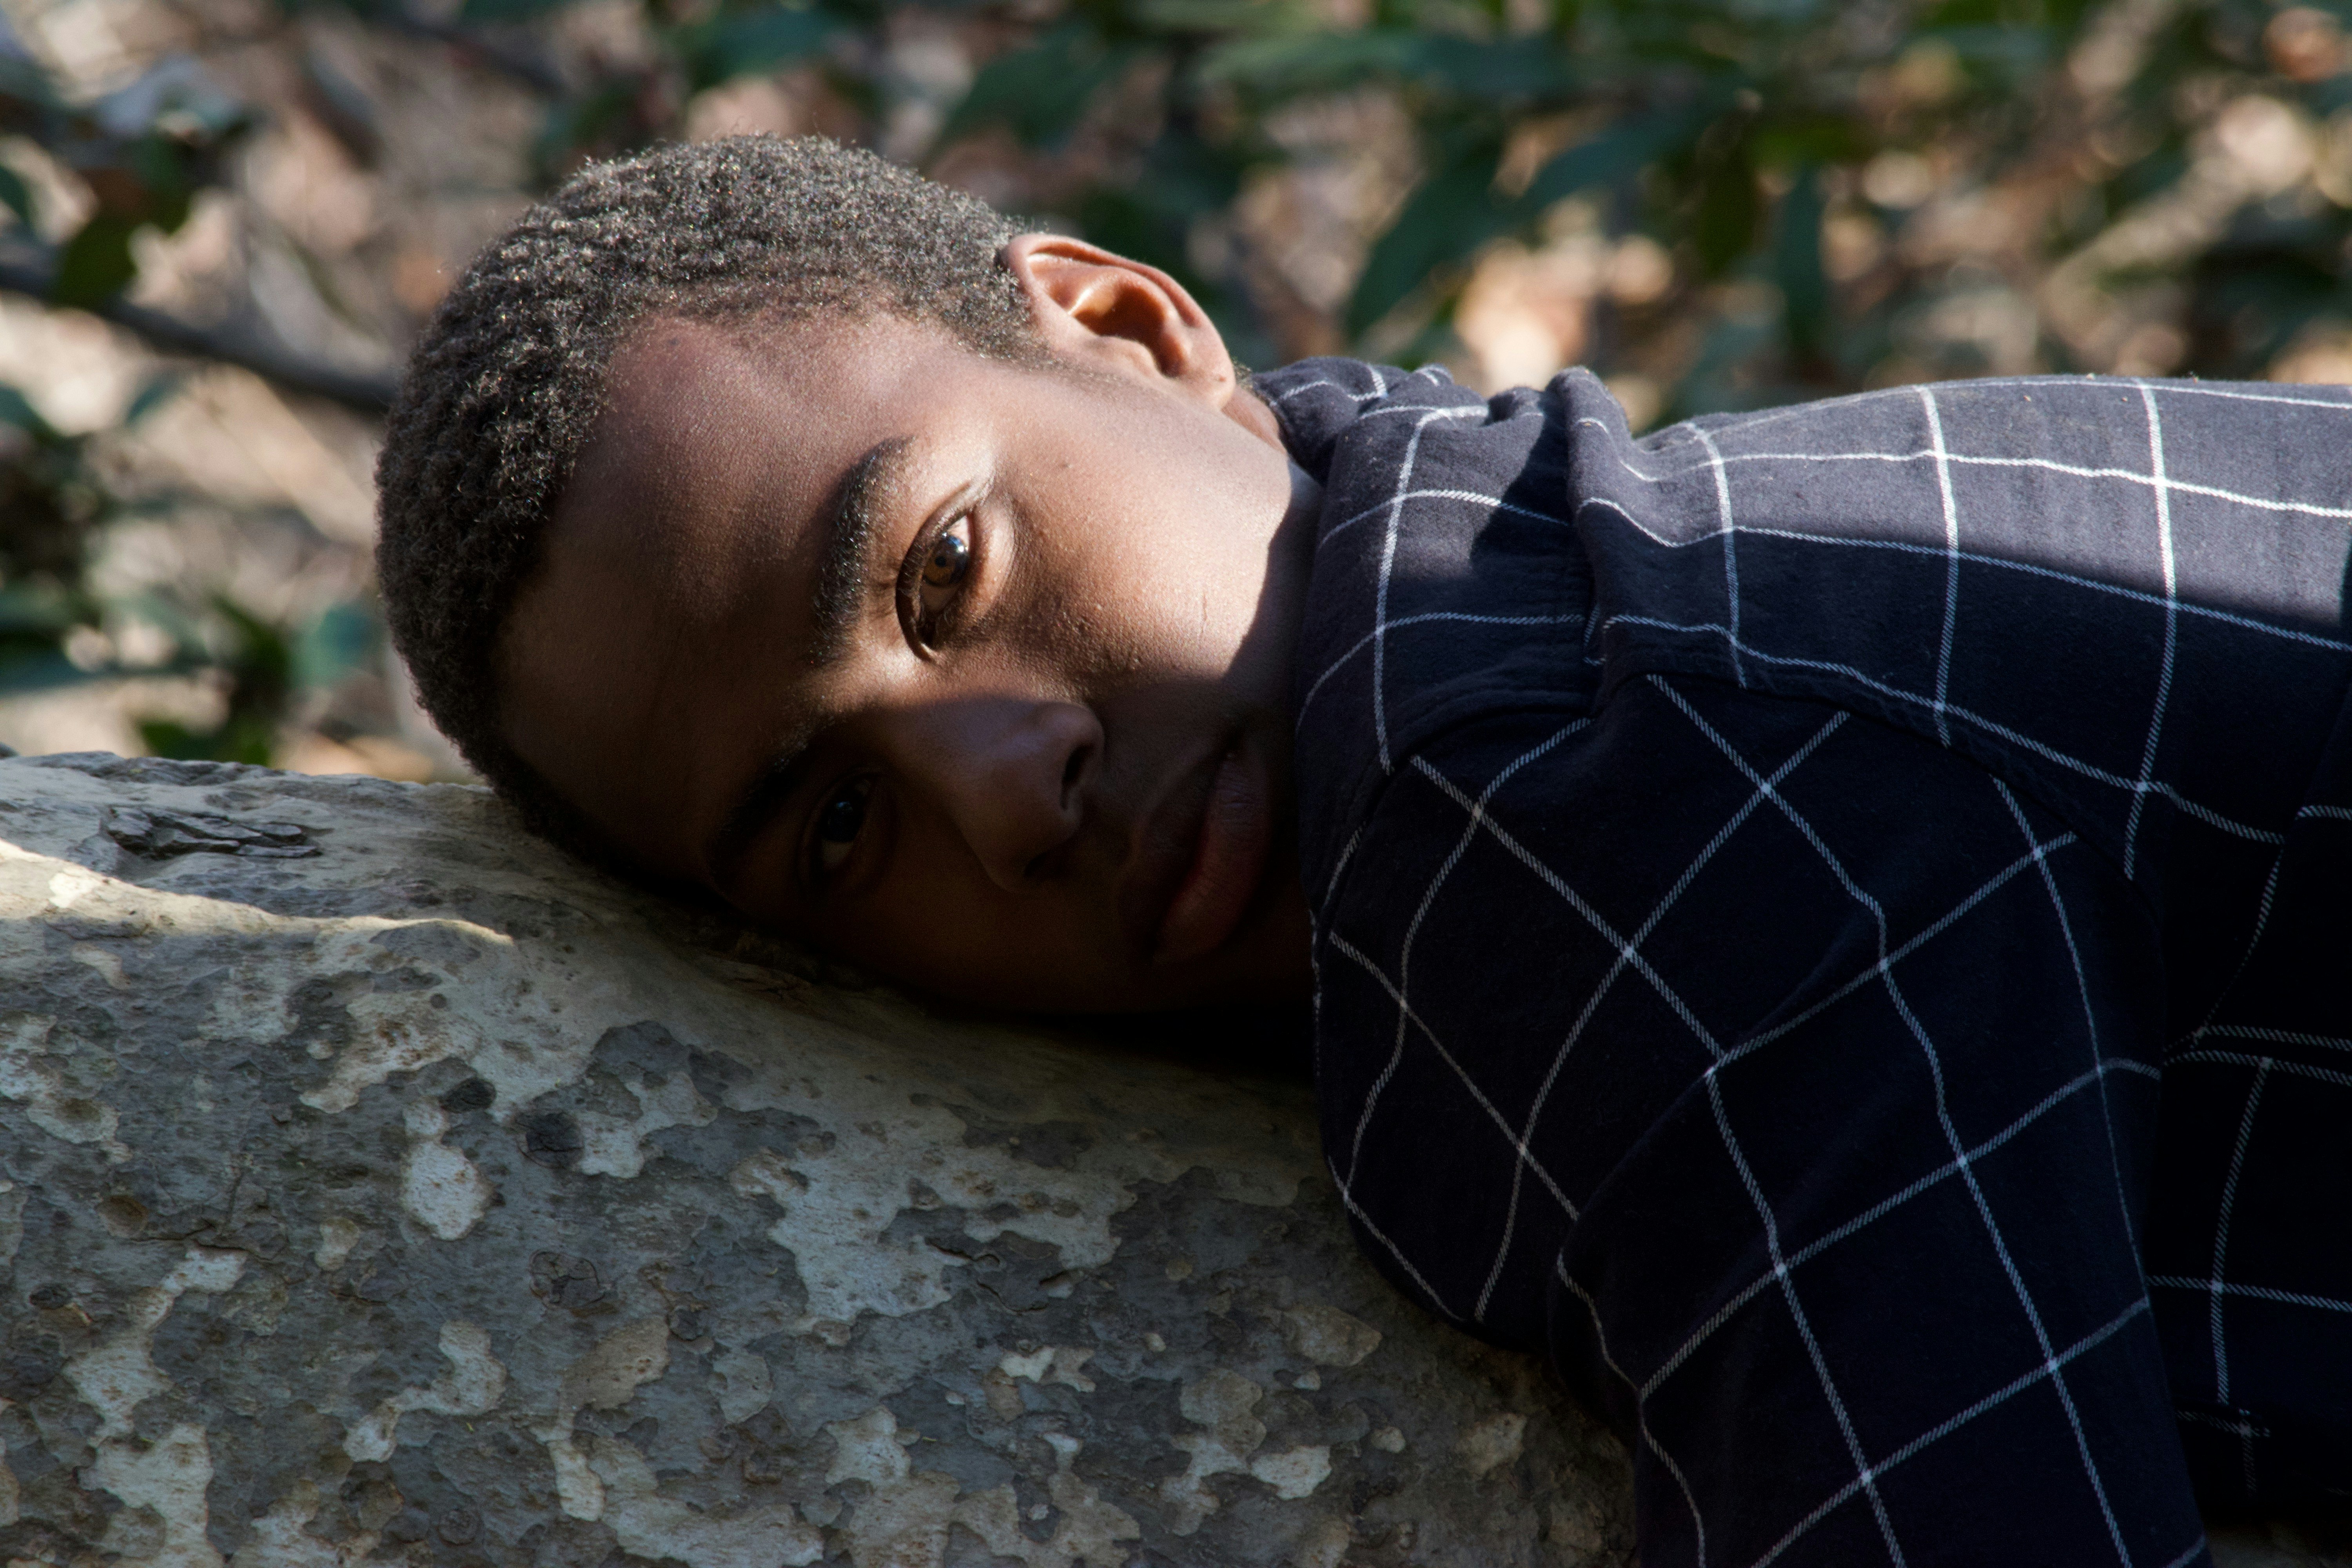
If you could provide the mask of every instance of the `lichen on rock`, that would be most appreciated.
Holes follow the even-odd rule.
[[[1483,1347],[1421,1316],[1357,1257],[1318,1157],[1306,1087],[1103,1041],[949,1018],[780,946],[616,885],[532,841],[481,791],[95,756],[0,760],[0,1562],[246,1568],[376,1564],[914,1568],[1591,1564],[1630,1562],[1627,1459],[1529,1361]]]

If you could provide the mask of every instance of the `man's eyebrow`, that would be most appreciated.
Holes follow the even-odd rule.
[[[878,441],[854,463],[818,511],[819,553],[813,591],[813,627],[808,654],[811,664],[823,667],[845,651],[866,594],[870,552],[879,527],[881,507],[904,473],[912,444],[910,437],[896,437]],[[705,847],[705,863],[711,883],[724,892],[738,875],[740,860],[803,781],[816,726],[803,722],[787,735],[740,793]]]
[[[879,527],[881,507],[904,474],[911,445],[910,437],[895,437],[876,443],[850,468],[819,512],[817,521],[822,533],[821,552],[814,580],[813,633],[808,652],[811,662],[822,668],[845,652],[866,594],[870,553]]]
[[[705,847],[705,864],[711,885],[723,893],[729,890],[740,871],[740,860],[804,779],[816,726],[803,725],[796,728],[774,751],[737,800]]]

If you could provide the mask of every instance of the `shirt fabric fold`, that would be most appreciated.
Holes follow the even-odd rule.
[[[2347,1486],[2352,1457],[2352,646],[2342,619],[2352,536],[2352,395],[2332,389],[2051,377],[1898,389],[1809,406],[1695,420],[1636,440],[1600,381],[1582,371],[1486,400],[1427,372],[1317,359],[1257,378],[1295,458],[1326,487],[1296,695],[1302,859],[1315,920],[1317,1072],[1327,1156],[1367,1255],[1429,1309],[1473,1333],[1542,1353],[1632,1444],[1645,1564],[2205,1563],[2197,1502],[2267,1504]]]

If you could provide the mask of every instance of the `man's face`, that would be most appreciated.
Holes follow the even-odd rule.
[[[640,329],[614,359],[608,406],[582,456],[500,648],[505,731],[522,757],[650,871],[708,887],[751,917],[884,973],[956,997],[1019,1008],[1117,1009],[1294,994],[1304,986],[1307,941],[1291,824],[1287,693],[1315,497],[1246,394],[1163,372],[1149,353],[1077,353],[1067,365],[983,361],[933,325],[871,317],[738,328],[659,320]]]

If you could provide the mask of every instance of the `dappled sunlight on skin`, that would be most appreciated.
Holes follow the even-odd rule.
[[[751,916],[896,978],[968,1001],[1029,1009],[1101,1011],[1298,996],[1307,985],[1306,931],[1290,812],[1288,688],[1318,489],[1285,456],[1270,412],[1239,386],[1213,327],[1165,276],[1075,242],[1026,236],[1007,249],[1051,358],[1018,364],[980,359],[937,328],[890,317],[740,326],[664,321],[643,326],[614,361],[612,400],[559,505],[546,558],[519,600],[500,654],[504,722],[520,752],[646,871],[713,892]]]

